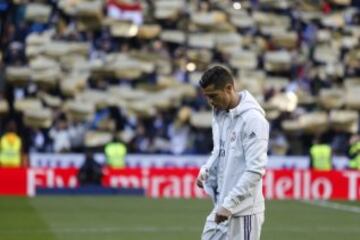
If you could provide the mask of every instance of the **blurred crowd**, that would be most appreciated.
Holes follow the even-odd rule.
[[[0,136],[9,131],[15,131],[22,138],[24,152],[82,152],[86,148],[102,148],[107,142],[118,141],[125,143],[130,153],[208,154],[212,147],[210,108],[197,85],[202,72],[211,64],[221,64],[227,66],[234,74],[239,89],[248,89],[257,98],[264,108],[271,123],[269,154],[286,155],[306,155],[315,138],[330,144],[335,154],[347,155],[350,137],[359,133],[360,85],[360,1],[332,0],[301,1],[291,0],[272,1],[264,0],[234,1],[196,0],[58,0],[0,0],[1,33],[0,72]]]

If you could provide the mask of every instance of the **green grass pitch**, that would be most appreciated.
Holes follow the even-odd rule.
[[[0,197],[0,240],[119,240],[186,240],[199,239],[205,218],[211,208],[210,200],[175,200],[167,199],[157,200],[133,197],[97,197],[93,196],[81,197],[57,197],[16,198],[12,197]],[[360,203],[354,202],[344,202],[334,203],[345,209],[338,209],[315,206],[308,203],[297,201],[267,201],[266,221],[263,230],[262,240],[360,240]]]

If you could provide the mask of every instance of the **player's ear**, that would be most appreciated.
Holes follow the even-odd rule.
[[[233,86],[232,84],[228,83],[227,83],[224,88],[225,92],[230,93],[232,92]]]

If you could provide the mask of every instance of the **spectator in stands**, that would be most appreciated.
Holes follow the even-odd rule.
[[[360,170],[360,134],[354,134],[350,139],[350,146],[348,154],[349,154],[350,159],[349,164],[349,168],[351,169]]]
[[[149,148],[150,143],[150,139],[149,139],[147,134],[146,133],[146,129],[144,125],[141,121],[138,121],[137,126],[136,124],[135,134],[134,138],[131,141],[129,146],[131,152],[144,153],[146,153]]]
[[[95,161],[93,154],[89,148],[85,152],[85,160],[83,164],[80,168],[78,173],[78,177],[79,183],[81,186],[88,185],[101,185],[102,173],[102,167],[99,163]]]
[[[114,138],[112,142],[106,144],[105,149],[105,153],[107,165],[112,168],[123,168],[126,166],[125,159],[127,153],[127,149],[126,145],[118,141]]]
[[[348,142],[350,138],[348,133],[344,133],[340,131],[336,132],[335,131],[333,138],[332,136],[331,146],[333,154],[334,155],[343,156],[347,155],[347,152],[349,144]]]
[[[68,128],[68,123],[66,119],[66,117],[61,117],[61,118],[57,120],[54,127],[50,129],[49,134],[50,138],[52,139],[53,145],[53,151],[57,153],[66,152],[67,152],[71,149],[71,145],[70,134]]]
[[[88,128],[88,124],[83,122],[75,122],[71,124],[68,129],[68,134],[69,134],[71,150],[75,152],[82,152],[83,150],[84,144],[84,140],[86,132]]]
[[[328,171],[332,169],[332,150],[330,145],[325,143],[325,141],[320,137],[322,136],[317,136],[314,140],[314,142],[310,149],[310,155],[312,168],[316,170],[324,171]]]
[[[289,147],[289,145],[286,137],[282,132],[278,131],[274,131],[270,133],[271,139],[269,143],[269,153],[275,155],[286,155]]]
[[[24,51],[24,47],[22,43],[18,42],[11,42],[10,46],[5,53],[4,61],[9,65],[22,66],[26,64],[26,59]]]
[[[170,139],[170,152],[173,154],[179,155],[180,154],[189,153],[190,147],[191,146],[193,145],[191,137],[191,129],[189,123],[191,113],[191,109],[187,107],[182,107],[178,112],[176,120],[169,126],[168,134]]]
[[[5,76],[5,68],[4,63],[2,58],[3,56],[2,51],[0,51],[0,99],[1,101],[4,97],[5,99],[5,83],[6,85]]]
[[[52,142],[54,152],[81,151],[86,131],[124,132],[129,152],[154,153],[208,153],[212,148],[210,128],[196,128],[191,123],[179,124],[176,109],[187,106],[194,112],[210,110],[194,85],[202,71],[211,63],[218,62],[228,66],[234,72],[238,83],[254,92],[263,105],[270,105],[269,109],[281,112],[271,120],[272,129],[280,133],[271,136],[270,142],[283,149],[288,144],[287,154],[307,154],[314,134],[306,133],[302,127],[289,135],[283,123],[313,112],[349,109],[359,115],[358,94],[347,94],[357,89],[360,70],[358,31],[360,11],[358,1],[340,4],[333,1],[287,1],[283,4],[278,4],[274,1],[244,1],[242,9],[234,10],[231,1],[188,1],[186,8],[168,2],[113,0],[101,1],[100,6],[87,5],[87,1],[41,1],[42,11],[30,7],[34,1],[0,1],[2,70],[0,66],[0,89],[10,108],[5,119],[17,119],[19,128],[24,125],[20,111],[15,109],[16,101],[30,97],[39,98],[39,90],[47,79],[53,77],[52,73],[42,72],[39,79],[34,78],[34,60],[44,56],[55,61],[60,73],[52,87],[43,88],[63,103],[75,99],[90,89],[109,96],[109,89],[128,85],[135,96],[139,92],[160,96],[164,92],[170,96],[171,107],[164,108],[155,101],[156,114],[146,120],[138,114],[126,114],[138,99],[120,96],[115,102],[126,103],[109,110],[103,99],[90,99],[96,112],[90,124],[59,120],[55,113],[52,126],[39,132],[34,130],[29,136],[34,140],[30,151],[48,151],[48,147],[40,147],[41,143],[46,144],[47,131]],[[346,89],[346,100],[355,95],[354,100],[335,107],[325,108],[316,99],[327,89],[333,90]],[[334,131],[330,126],[326,133],[336,154],[344,154],[348,144],[349,136],[355,132],[342,129]],[[292,112],[282,108],[284,101],[273,104],[278,96],[288,92],[296,94],[298,104]],[[186,94],[168,94],[169,87],[180,91],[182,86],[192,87],[195,92],[191,97]],[[129,58],[113,67],[113,58],[124,57]],[[184,140],[189,133],[193,148],[189,149]],[[61,47],[50,47],[54,42],[72,46]],[[86,47],[73,46],[74,42],[90,45]],[[9,74],[9,67],[15,67],[14,75]],[[5,74],[6,84],[1,81],[1,74]],[[125,25],[123,20],[130,20]]]
[[[51,152],[51,145],[49,144],[51,141],[46,130],[37,128],[31,128],[33,129],[29,129],[30,140],[29,143],[29,152],[33,153],[40,152]]]
[[[7,125],[5,129],[5,133],[1,136],[0,141],[0,166],[3,167],[19,167],[23,165],[22,158],[22,140],[18,134],[17,130],[17,126],[15,122],[16,121],[11,120],[11,121],[7,123]]]

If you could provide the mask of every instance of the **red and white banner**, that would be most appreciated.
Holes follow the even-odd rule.
[[[127,169],[121,170],[107,169],[104,171],[103,186],[115,188],[141,188],[145,189],[146,194],[148,197],[157,198],[163,197],[168,198],[203,198],[207,196],[204,191],[196,186],[195,182],[199,170],[197,168],[189,169],[180,169],[176,168],[172,169],[158,169],[155,168],[151,169]]]
[[[324,172],[308,170],[268,170],[263,179],[264,187],[264,194],[267,199],[331,199],[354,200],[360,200],[360,171],[334,171]],[[195,182],[198,171],[197,167],[184,169],[174,168],[147,168],[143,169],[137,168],[119,170],[111,169],[104,169],[104,173],[102,184],[105,187],[118,188],[143,188],[147,196],[153,198],[203,198],[207,196],[202,190],[196,187]],[[65,169],[47,168],[33,168],[31,169],[0,169],[0,195],[35,195],[37,187],[46,188],[78,188],[78,184],[77,175],[78,169],[74,168]]]
[[[115,19],[122,20],[127,20],[131,21],[135,24],[137,25],[141,25],[143,23],[142,8],[141,2],[137,0],[132,1],[116,0],[107,0],[107,8],[108,16]]]
[[[27,188],[28,190],[27,181],[27,169],[23,168],[0,168],[0,195],[24,196],[28,195]]]
[[[77,177],[78,169],[76,168],[70,168],[66,169],[60,168],[33,168],[28,170],[28,178],[33,191],[35,191],[37,187],[46,188],[75,188],[79,186]]]
[[[152,198],[205,198],[206,196],[205,192],[195,186],[195,181],[197,176],[198,170],[197,168],[189,169],[141,169],[123,169],[119,170],[113,169],[104,169],[104,173],[102,183],[103,187],[120,188],[141,188],[145,189],[146,195]],[[78,170],[74,168],[68,169],[60,169],[48,168],[44,169],[38,168],[36,169],[29,170],[29,173],[33,188],[32,191],[36,191],[37,187],[46,188],[74,188],[78,187],[77,172]]]
[[[268,170],[263,180],[264,186],[264,194],[267,199],[331,199],[354,200],[360,200],[360,171],[322,171],[300,170]]]

